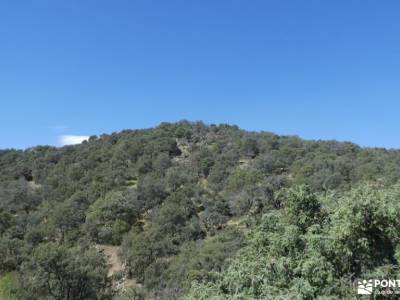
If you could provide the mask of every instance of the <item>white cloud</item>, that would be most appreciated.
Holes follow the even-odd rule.
[[[69,145],[77,144],[81,143],[85,140],[89,140],[89,136],[71,135],[63,135],[59,137],[59,141],[62,146]]]

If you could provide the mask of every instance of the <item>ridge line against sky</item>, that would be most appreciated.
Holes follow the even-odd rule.
[[[85,136],[134,128],[144,128],[184,119],[237,125],[245,130],[268,131],[283,135],[298,135],[305,139],[350,141],[362,146],[400,148],[398,113],[400,109],[400,21],[398,17],[400,2],[396,1],[267,1],[150,1],[107,1],[101,0],[75,1],[39,1],[5,1],[0,3],[0,148],[25,148],[37,145],[60,145],[61,136]]]
[[[167,123],[172,124],[182,122],[191,122],[189,123],[203,122],[207,126],[213,125],[217,125],[217,126],[226,124],[232,126],[237,126],[241,130],[248,132],[257,133],[261,133],[263,132],[275,134],[279,136],[294,136],[298,137],[303,140],[310,141],[332,141],[348,143],[352,143],[357,145],[363,148],[380,148],[390,150],[397,150],[397,148],[388,148],[376,146],[366,146],[360,145],[352,141],[348,140],[327,139],[315,138],[306,138],[301,136],[297,134],[284,134],[270,131],[266,130],[249,130],[241,127],[235,124],[221,123],[205,123],[200,120],[196,121],[182,120],[177,121],[167,122],[162,122],[153,126],[148,127],[136,128],[125,128],[109,132],[95,133],[88,135],[62,134],[55,137],[56,142],[52,144],[38,144],[23,148],[0,148],[0,150],[15,149],[20,150],[24,150],[40,146],[50,146],[61,147],[71,145],[75,145],[80,144],[85,141],[88,141],[91,136],[95,136],[99,137],[103,135],[110,135],[116,133],[118,134],[125,130],[144,130],[153,129],[157,127],[163,123]]]

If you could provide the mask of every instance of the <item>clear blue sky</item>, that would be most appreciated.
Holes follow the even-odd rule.
[[[215,1],[88,0],[0,1],[0,148],[22,148],[40,144],[58,145],[59,135],[87,135],[107,133],[127,128],[153,127],[162,121],[202,120],[208,123],[233,123],[245,129],[270,131],[282,134],[295,134],[308,139],[328,139],[349,140],[365,146],[400,147],[400,1],[319,1],[280,0],[270,1]]]

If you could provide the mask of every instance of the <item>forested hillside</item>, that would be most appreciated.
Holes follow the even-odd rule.
[[[296,299],[346,299],[357,298],[353,286],[357,278],[397,276],[400,257],[400,188],[397,184],[400,177],[400,151],[362,148],[354,144],[331,141],[306,141],[294,136],[280,136],[266,132],[248,132],[231,125],[206,125],[202,123],[179,122],[172,124],[163,123],[155,129],[131,130],[91,137],[80,145],[57,147],[40,146],[24,150],[0,150],[0,292],[5,299]]]

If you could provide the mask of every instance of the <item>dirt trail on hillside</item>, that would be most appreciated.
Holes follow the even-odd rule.
[[[108,274],[109,278],[110,277],[114,275],[118,272],[122,272],[124,271],[124,267],[118,255],[119,248],[118,246],[100,245],[99,244],[99,249],[103,250],[105,256],[106,256],[109,267]]]
[[[118,280],[113,279],[113,289],[120,291],[124,291],[128,288],[137,286],[138,287],[142,286],[133,279],[128,279],[125,274],[125,266],[122,262],[118,254],[120,247],[116,246],[104,245],[97,245],[96,247],[100,250],[102,250],[107,259],[107,263],[109,268],[108,273],[108,277],[112,277],[120,272],[124,274],[122,278]]]

